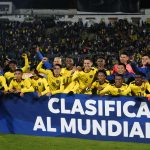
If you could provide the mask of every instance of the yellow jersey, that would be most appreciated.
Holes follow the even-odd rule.
[[[146,91],[150,92],[150,85],[148,81],[143,82],[141,86],[137,86],[135,83],[135,81],[134,81],[130,83],[128,88],[127,89],[124,93],[125,94],[132,92],[130,93],[134,96],[147,96]]]
[[[9,85],[11,81],[14,77],[14,72],[9,72],[11,71],[7,72],[4,74],[4,76],[6,79],[8,85]],[[28,70],[29,66],[29,63],[27,55],[25,58],[24,56],[25,60],[25,66],[22,68],[21,68],[23,72],[26,72]]]
[[[128,87],[128,85],[124,83],[123,83],[121,87],[119,88],[116,87],[115,84],[109,85],[105,87],[101,92],[100,90],[100,95],[108,95],[108,93],[111,95],[117,96],[118,95],[125,95],[123,93]],[[127,93],[128,96],[130,93]]]
[[[99,84],[101,83],[97,80],[98,81],[93,82],[90,88],[86,90],[90,91],[89,92],[89,94],[92,94],[92,90],[96,89],[94,90],[96,90],[96,94],[98,94],[99,95],[101,90],[102,90],[106,87],[110,85],[109,82],[110,81],[105,80],[104,84]],[[105,96],[107,94],[106,92]],[[109,94],[109,93],[108,92],[108,94]]]
[[[19,90],[23,93],[32,92],[34,92],[34,88],[31,86],[31,82],[27,79],[22,79],[21,82],[17,82],[16,78],[15,80],[14,78],[10,83],[9,87],[9,91],[15,89],[15,90]]]
[[[31,79],[31,84],[34,89],[35,92],[40,92],[42,96],[43,95],[44,95],[50,92],[49,86],[47,80],[44,78],[40,78],[36,80],[35,79]]]
[[[72,81],[76,81],[75,80],[79,82],[79,88],[77,92],[78,93],[86,94],[86,89],[88,86],[88,85],[92,84],[93,80],[94,80],[96,72],[97,72],[97,69],[93,68],[88,72],[82,71],[77,71],[73,74]]]
[[[50,90],[51,93],[54,94],[60,93],[60,87],[62,80],[62,75],[60,75],[57,77],[55,77],[52,71],[53,70],[44,69],[42,68],[43,62],[40,62],[38,66],[37,67],[37,71],[39,71],[39,72],[44,74],[47,75],[47,79]]]
[[[4,88],[4,91],[8,91],[8,87],[6,83],[6,78],[5,80],[4,76],[0,76],[0,89]]]

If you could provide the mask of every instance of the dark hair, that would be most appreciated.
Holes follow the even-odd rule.
[[[61,69],[62,67],[62,65],[58,64],[56,64],[52,67],[59,66]]]
[[[67,56],[66,59],[68,58],[74,60],[72,56]]]
[[[23,73],[22,69],[18,68],[14,71],[17,72],[17,71]]]
[[[150,58],[150,55],[148,53],[144,53],[142,56],[142,57],[147,56]]]
[[[119,56],[124,55],[129,56],[127,52],[122,52],[122,54],[121,52]]]
[[[99,56],[95,59],[97,60],[100,59],[104,59],[105,61],[105,57],[103,56]]]
[[[119,65],[124,66],[125,70],[126,69],[126,65],[122,63],[118,63],[118,67]]]
[[[17,66],[17,62],[15,60],[11,60],[10,62],[9,60],[9,64],[16,64]]]
[[[91,60],[89,61],[93,62],[92,58],[90,57],[85,57],[84,60]]]
[[[123,75],[117,73],[116,75],[115,73],[115,77],[118,76],[122,78],[123,78]]]
[[[99,73],[103,73],[106,77],[107,75],[105,70],[100,70],[97,72],[97,76]]]

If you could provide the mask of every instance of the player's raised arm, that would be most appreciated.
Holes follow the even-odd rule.
[[[40,53],[40,48],[38,47],[37,46],[36,51],[37,55],[41,61],[42,61],[44,57],[43,56],[41,52]],[[52,64],[48,62],[48,60],[44,62],[44,67],[47,69],[51,69],[52,68]]]
[[[29,67],[29,63],[28,59],[27,54],[23,54],[22,57],[24,58],[25,62],[25,64],[23,68],[22,69],[23,72],[26,72],[27,71]]]
[[[38,72],[43,73],[47,75],[48,74],[48,70],[43,69],[42,67],[45,61],[46,63],[47,59],[47,58],[44,57],[40,63],[38,65],[36,69]]]

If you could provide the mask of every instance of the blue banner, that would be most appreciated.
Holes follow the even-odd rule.
[[[35,95],[35,93],[29,93],[24,95],[24,97],[20,97],[16,95],[0,95],[0,133],[22,134],[29,135],[45,136],[64,137],[79,138],[95,140],[116,141],[139,142],[146,143],[150,143],[150,102],[148,102],[146,98],[138,97],[118,97],[106,96],[102,97],[95,95],[70,95],[60,94],[49,97],[45,96],[38,98]]]

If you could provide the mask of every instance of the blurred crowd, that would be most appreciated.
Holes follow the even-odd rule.
[[[93,24],[89,28],[88,24],[81,22],[74,23],[70,22],[62,22],[47,18],[45,19],[35,19],[34,22],[0,22],[0,58],[1,62],[0,73],[0,91],[4,94],[18,94],[23,97],[24,93],[32,92],[36,92],[39,97],[45,95],[49,96],[57,93],[74,94],[87,94],[110,95],[119,96],[117,95],[138,96],[142,96],[146,97],[150,100],[150,52],[150,41],[149,24],[142,22],[142,25],[130,23],[125,20],[120,20],[116,22],[107,24],[103,22]]]
[[[93,56],[93,60],[99,55],[103,56],[107,61],[107,65],[110,69],[116,63],[119,57],[119,52],[126,51],[130,57],[135,59],[137,63],[140,63],[142,53],[149,52],[150,48],[149,24],[143,22],[142,25],[134,24],[129,22],[125,20],[120,20],[114,23],[110,23],[106,25],[104,22],[96,23],[89,27],[81,21],[76,23],[68,22],[62,22],[53,20],[53,19],[46,18],[44,19],[35,19],[34,22],[10,22],[4,21],[0,22],[0,54],[1,66],[2,68],[6,59],[16,59],[20,67],[23,63],[20,56],[25,52],[28,56],[31,66],[37,64],[38,58],[35,52],[36,47],[39,47],[42,54],[52,60],[55,56],[59,56],[63,58],[69,55],[74,57],[76,65],[80,65],[82,61],[85,56]]]

